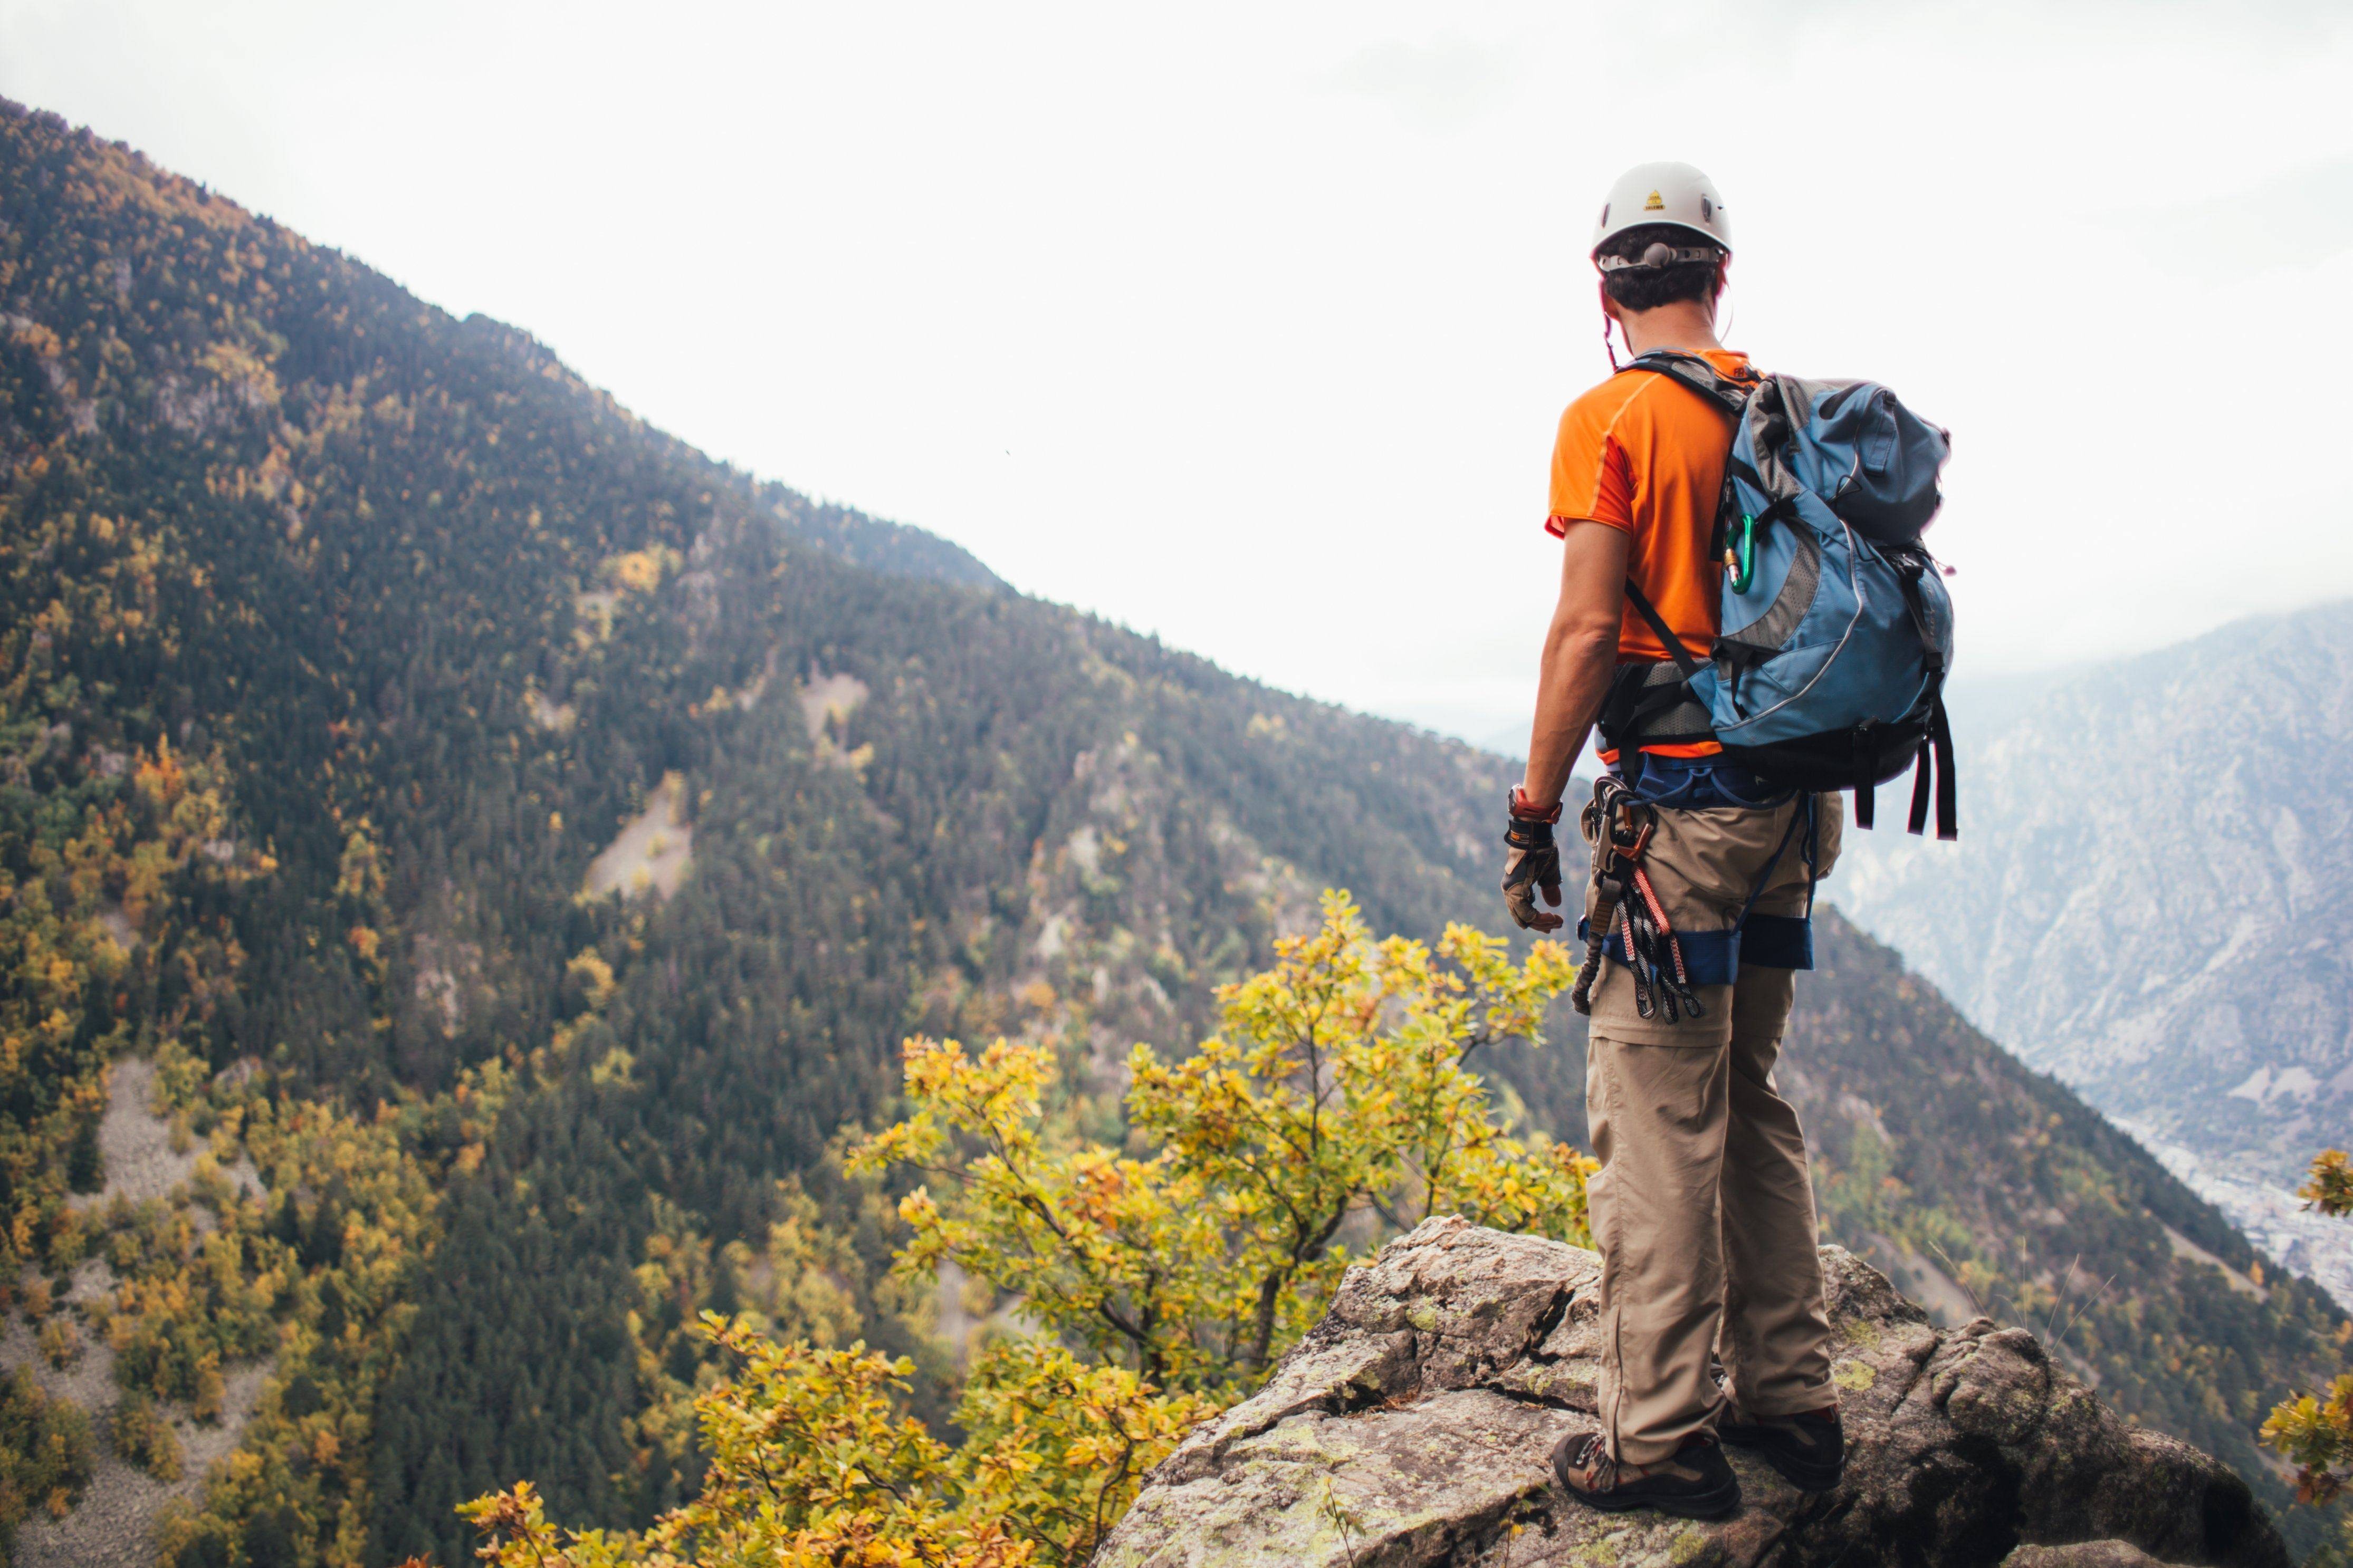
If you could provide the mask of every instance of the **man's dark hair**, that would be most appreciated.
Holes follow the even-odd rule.
[[[1603,279],[1610,299],[1625,310],[1641,311],[1681,300],[1706,301],[1713,298],[1720,273],[1722,252],[1714,262],[1686,262],[1663,268],[1632,268],[1606,272]],[[1662,242],[1679,248],[1707,243],[1703,237],[1677,225],[1651,224],[1630,227],[1611,237],[1600,248],[1598,256],[1638,258],[1650,245]]]

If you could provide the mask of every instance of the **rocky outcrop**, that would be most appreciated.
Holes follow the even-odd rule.
[[[1595,1512],[1567,1500],[1551,1479],[1548,1456],[1565,1435],[1595,1427],[1599,1258],[1588,1250],[1484,1230],[1451,1216],[1428,1222],[1347,1275],[1329,1313],[1255,1394],[1197,1433],[1158,1468],[1097,1559],[1099,1568],[1238,1568],[1244,1563],[1537,1568],[1541,1564],[1810,1565],[1821,1563],[2087,1568],[2153,1563],[2285,1568],[2287,1552],[2239,1477],[2196,1448],[2126,1423],[2053,1363],[2032,1334],[1982,1320],[1940,1331],[1876,1271],[1837,1247],[1823,1249],[1836,1339],[1834,1369],[1853,1456],[1842,1487],[1810,1498],[1736,1449],[1745,1502],[1730,1518],[1708,1522]]]

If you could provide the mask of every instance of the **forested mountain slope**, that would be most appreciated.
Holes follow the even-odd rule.
[[[1841,901],[1861,922],[1899,946],[1984,1028],[2115,1116],[2197,1160],[2195,1174],[2280,1257],[2316,1272],[2353,1300],[2353,1243],[2330,1222],[2302,1216],[2287,1194],[2313,1152],[2353,1138],[2353,602],[2235,624],[2171,648],[2072,675],[1962,754],[1971,825],[1958,848],[1885,841],[1866,846],[1849,868]]]
[[[162,1475],[153,1421],[234,1425],[242,1447],[162,1530],[164,1557],[186,1567],[467,1558],[456,1501],[529,1476],[563,1519],[628,1522],[691,1486],[695,1462],[674,1395],[696,1373],[691,1311],[754,1301],[789,1320],[868,1276],[806,1243],[813,1202],[870,1265],[891,1245],[872,1204],[830,1181],[828,1140],[885,1106],[902,1035],[1028,1033],[1066,1040],[1082,1096],[1134,1038],[1176,1045],[1200,1032],[1215,984],[1247,972],[1326,883],[1350,887],[1377,927],[1426,933],[1455,915],[1490,921],[1501,761],[1415,731],[1279,694],[1068,609],[1021,597],[951,544],[750,481],[641,424],[512,328],[448,318],[356,265],[43,114],[0,111],[0,1180],[11,1316],[46,1386],[112,1385],[76,1470],[71,1416],[21,1381],[0,1389],[9,1430],[37,1436],[0,1476],[0,1517],[84,1488],[92,1442]],[[2088,1314],[2080,1342],[2130,1408],[2214,1445],[2317,1345],[2317,1303],[2291,1289],[2257,1301],[2193,1275],[2146,1248],[2145,1205],[2229,1262],[2244,1247],[2176,1187],[2110,1176],[2101,1130],[2059,1090],[1998,1089],[1990,1122],[1902,1121],[1927,995],[1887,963],[1857,961],[1841,1015],[1853,1098],[1882,1108],[1894,1162],[1832,1136],[1834,1164],[1894,1215],[1850,1210],[1898,1241],[1911,1220],[1893,1173],[1932,1208],[1969,1162],[1986,1192],[2040,1194],[2134,1269],[2116,1294],[2234,1347],[2205,1357]],[[111,1063],[153,1062],[158,1110],[193,1174],[145,1202],[106,1163]],[[1945,1246],[2025,1291],[2064,1226],[2013,1247],[1999,1202],[1959,1197]],[[1573,1053],[1503,1064],[1540,1112],[1574,1118]]]
[[[1470,906],[1503,766],[1467,749],[1236,680],[1155,642],[1007,592],[962,552],[756,485],[636,422],[519,332],[423,306],[361,268],[52,120],[0,115],[12,1260],[63,1267],[107,1245],[68,1201],[67,1156],[102,1106],[112,1055],[174,1051],[177,1109],[200,1132],[248,1120],[277,1096],[329,1097],[437,1178],[429,1237],[411,1237],[358,1320],[283,1289],[316,1260],[268,1250],[270,1226],[380,1241],[381,1218],[330,1191],[277,1195],[241,1258],[305,1327],[280,1371],[309,1379],[305,1410],[267,1409],[300,1452],[219,1505],[321,1538],[459,1553],[452,1505],[490,1483],[531,1474],[579,1517],[628,1518],[672,1494],[681,1436],[632,1431],[653,1390],[633,1348],[633,1312],[659,1348],[684,1308],[648,1301],[649,1238],[753,1237],[776,1215],[776,1177],[817,1164],[828,1138],[892,1088],[902,1035],[1052,1027],[1081,1046],[1179,1037],[1205,1020],[1209,987],[1259,960],[1284,912],[1344,882],[1384,927],[1428,928]],[[613,868],[614,894],[586,897],[601,855],[650,805],[643,848],[687,873],[668,900]],[[331,1465],[290,1435],[338,1430]],[[214,1367],[250,1356],[251,1336],[212,1352]]]

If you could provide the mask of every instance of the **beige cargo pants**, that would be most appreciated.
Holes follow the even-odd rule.
[[[1602,1259],[1600,1417],[1614,1457],[1629,1465],[1656,1462],[1716,1419],[1723,1398],[1711,1374],[1711,1354],[1720,1353],[1740,1408],[1748,1415],[1785,1415],[1834,1405],[1814,1201],[1799,1117],[1777,1090],[1773,1071],[1793,994],[1794,970],[1758,964],[1751,956],[1730,984],[1696,985],[1705,1014],[1674,1022],[1639,1016],[1632,977],[1621,963],[1608,962],[1592,1000],[1587,1099],[1592,1148],[1602,1167],[1589,1184],[1589,1219]],[[1722,954],[1749,892],[1782,847],[1753,914],[1790,918],[1807,912],[1809,888],[1800,798],[1777,808],[1662,809],[1643,864],[1675,931]],[[1836,858],[1843,817],[1840,795],[1816,796],[1816,864],[1825,874]]]

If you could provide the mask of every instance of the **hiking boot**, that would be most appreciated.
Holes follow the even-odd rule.
[[[1728,1416],[1717,1427],[1723,1442],[1751,1449],[1800,1491],[1820,1492],[1834,1489],[1841,1479],[1845,1456],[1841,1424],[1835,1405],[1825,1409],[1786,1415],[1745,1417]]]
[[[1598,1510],[1619,1511],[1645,1508],[1683,1518],[1713,1519],[1733,1511],[1740,1503],[1738,1483],[1715,1440],[1704,1432],[1686,1436],[1674,1456],[1649,1465],[1622,1464],[1609,1458],[1606,1440],[1600,1434],[1572,1434],[1554,1451],[1553,1467],[1563,1488],[1580,1501]]]

